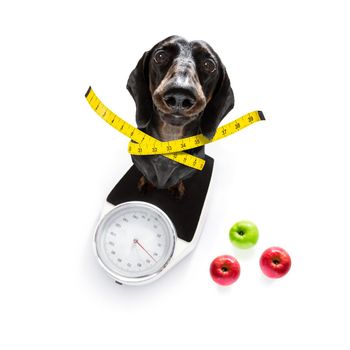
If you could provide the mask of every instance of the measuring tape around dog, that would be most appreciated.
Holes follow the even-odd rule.
[[[211,140],[201,134],[181,139],[161,142],[129,124],[106,107],[95,94],[90,86],[85,95],[88,102],[95,112],[110,125],[133,141],[129,143],[128,150],[130,154],[137,155],[155,155],[160,154],[175,161],[198,170],[202,170],[206,161],[182,151],[202,146],[233,134],[258,121],[265,120],[264,114],[260,111],[251,112],[223,126],[218,128],[214,136]]]

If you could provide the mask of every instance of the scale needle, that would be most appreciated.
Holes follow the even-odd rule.
[[[135,243],[141,247],[155,262],[157,262],[149,252],[139,243],[138,239],[134,239],[134,243]]]

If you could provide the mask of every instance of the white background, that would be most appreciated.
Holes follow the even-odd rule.
[[[185,348],[286,349],[349,348],[349,293],[349,209],[350,203],[349,136],[349,36],[350,26],[346,1],[165,1],[127,1],[119,4],[115,1],[12,1],[1,4],[0,21],[1,44],[0,69],[1,122],[0,134],[1,168],[0,198],[1,212],[0,259],[0,291],[1,349],[181,349]],[[84,94],[90,84],[106,106],[134,124],[134,102],[125,87],[128,76],[142,54],[160,40],[172,34],[179,34],[190,40],[203,39],[212,45],[227,67],[236,99],[235,109],[226,117],[225,123],[255,109],[262,109],[268,119],[205,149],[216,160],[212,197],[204,231],[196,250],[172,271],[154,284],[138,288],[116,286],[93,259],[92,234],[106,195],[131,164],[126,139],[101,120],[86,103]],[[261,274],[258,263],[261,252],[271,245],[280,245],[290,253],[294,262],[290,274],[273,282]],[[210,261],[220,254],[232,254],[240,260],[242,272],[240,280],[226,289],[213,283],[208,272]],[[245,252],[235,249],[228,240],[228,229],[241,218],[254,221],[260,229],[260,240],[254,249]]]

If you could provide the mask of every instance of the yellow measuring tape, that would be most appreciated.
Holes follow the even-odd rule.
[[[131,125],[118,116],[106,107],[95,94],[90,86],[85,95],[85,97],[92,108],[100,117],[117,130],[132,140],[129,144],[128,150],[130,154],[137,155],[155,155],[159,154],[180,163],[198,170],[202,170],[205,164],[205,160],[187,153],[183,151],[201,146],[218,140],[233,134],[254,123],[266,119],[261,111],[257,111],[251,112],[223,126],[218,128],[214,136],[211,140],[207,138],[202,134],[176,140],[162,142],[152,137]]]

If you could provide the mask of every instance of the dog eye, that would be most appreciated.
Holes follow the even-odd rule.
[[[154,56],[154,61],[158,64],[166,64],[168,62],[169,58],[169,57],[165,51],[161,50],[157,52],[156,53]]]
[[[207,59],[203,61],[201,65],[202,70],[208,73],[212,73],[216,70],[216,66],[215,62],[211,59]]]

